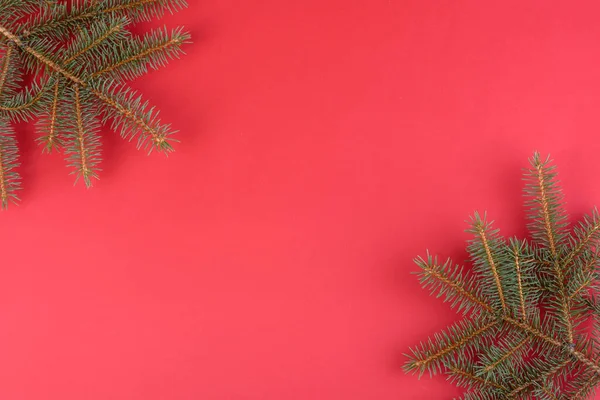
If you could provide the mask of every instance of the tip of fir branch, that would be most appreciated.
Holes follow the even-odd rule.
[[[535,151],[530,159],[529,159],[531,166],[537,169],[547,166],[553,162],[552,158],[549,154],[544,158],[539,151]]]
[[[36,139],[36,141],[42,148],[42,153],[50,154],[54,151],[59,151],[62,149],[63,145],[62,141],[58,137],[44,136]]]
[[[487,230],[489,228],[494,224],[494,220],[488,220],[487,211],[482,212],[482,213],[478,211],[474,211],[470,218],[466,221],[469,226],[465,231],[468,233],[479,234],[483,231]]]

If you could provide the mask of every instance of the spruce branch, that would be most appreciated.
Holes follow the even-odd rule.
[[[21,188],[20,176],[14,171],[18,167],[17,154],[17,147],[14,132],[9,124],[0,118],[0,203],[2,207],[7,207],[9,201],[19,201],[18,192]]]
[[[451,381],[467,389],[463,399],[569,399],[586,397],[600,382],[600,356],[597,334],[600,330],[600,305],[596,301],[600,262],[598,245],[600,237],[600,215],[595,209],[573,228],[569,228],[555,169],[550,160],[535,153],[530,161],[531,167],[526,174],[527,183],[525,187],[526,205],[529,209],[531,240],[503,239],[484,214],[474,213],[468,230],[474,237],[467,243],[472,268],[468,269],[455,264],[450,260],[440,264],[433,255],[416,258],[421,284],[437,297],[441,296],[463,315],[463,319],[441,333],[435,335],[411,350],[405,368],[407,372],[446,374]],[[589,321],[594,321],[594,332],[588,331]]]
[[[424,288],[430,288],[432,294],[438,293],[437,296],[445,296],[446,301],[450,301],[453,307],[458,307],[459,311],[463,310],[466,313],[477,307],[487,312],[493,312],[492,307],[488,305],[474,277],[464,273],[464,269],[458,266],[453,266],[451,260],[447,260],[443,265],[439,264],[436,258],[428,254],[426,259],[419,257],[415,258],[415,263],[421,267],[420,278],[420,282]]]
[[[13,47],[9,47],[6,51],[0,67],[0,98],[4,93],[5,89],[5,85],[6,85],[10,67],[12,62],[14,49]]]
[[[491,223],[489,223],[476,212],[471,222],[472,227],[468,232],[473,233],[475,237],[468,248],[477,270],[482,276],[486,276],[494,284],[487,287],[494,287],[488,291],[488,296],[494,300],[505,314],[507,311],[507,307],[504,290],[500,277],[501,271],[501,266],[499,262],[500,250],[502,243],[498,236],[498,230],[494,230]]]
[[[43,115],[38,122],[38,131],[43,134],[36,140],[40,143],[44,145],[44,151],[50,152],[56,148],[60,149],[63,145],[63,141],[59,135],[59,131],[61,130],[59,114],[59,107],[61,92],[61,80],[56,77],[52,89],[52,96],[47,115]]]
[[[468,345],[473,346],[487,335],[495,332],[502,322],[494,319],[484,319],[473,321],[462,321],[449,327],[446,331],[435,335],[434,340],[422,345],[420,348],[413,348],[411,359],[405,368],[409,371],[417,371],[421,374],[428,370],[431,374],[435,374],[444,370],[444,362],[456,354],[460,350]]]
[[[447,363],[446,367],[448,371],[449,378],[456,386],[480,390],[484,390],[502,393],[507,393],[507,388],[503,383],[497,382],[492,379],[485,378],[478,375],[473,366],[472,359],[467,356],[462,359],[456,359],[451,362]]]
[[[487,354],[483,355],[477,366],[477,371],[476,373],[479,377],[484,375],[489,377],[494,371],[506,365],[512,367],[511,362],[518,362],[529,349],[525,346],[531,341],[531,336],[524,334],[521,332],[517,332],[518,338],[500,339],[497,344],[493,345]]]
[[[589,374],[581,375],[570,382],[569,386],[572,390],[569,395],[569,398],[575,400],[583,400],[589,397],[593,392],[595,388],[600,382],[600,376],[593,374]]]
[[[0,0],[0,120],[6,125],[13,121],[37,119],[38,141],[45,151],[61,150],[66,153],[68,165],[74,169],[77,180],[80,176],[88,188],[99,176],[101,156],[100,125],[107,125],[127,140],[136,139],[137,146],[147,151],[172,152],[175,130],[161,122],[158,111],[127,85],[128,81],[162,67],[183,54],[182,47],[191,38],[182,28],[153,30],[139,38],[130,31],[133,23],[162,17],[166,13],[174,13],[188,6],[184,0],[80,0],[53,2],[30,0]],[[23,84],[26,74],[34,78],[29,88]],[[9,138],[15,134],[6,127],[3,134]],[[11,150],[10,158],[18,158],[18,153]],[[16,174],[15,163],[11,162],[11,173]],[[17,196],[8,196],[4,197],[15,200]],[[3,209],[8,202],[2,201]]]
[[[83,25],[99,18],[126,17],[133,22],[149,21],[156,18],[160,18],[166,13],[173,14],[187,7],[187,2],[183,0],[109,0],[97,1],[90,0],[82,2],[73,2],[70,9],[64,4],[44,8],[36,15],[32,16],[28,22],[23,25],[22,29],[25,34],[32,37],[47,35],[56,40],[60,40],[77,30]]]
[[[527,244],[523,243],[519,243],[518,241],[512,241],[511,245],[509,249],[511,258],[514,260],[515,273],[516,281],[516,289],[518,296],[518,306],[520,318],[525,321],[527,317],[527,313],[525,305],[525,299],[523,269],[523,265],[525,261],[522,256],[523,246]]]

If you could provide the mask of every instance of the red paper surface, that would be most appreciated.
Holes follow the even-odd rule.
[[[133,83],[181,132],[173,157],[146,156],[114,135],[105,136],[103,177],[92,191],[73,185],[60,155],[41,155],[31,127],[19,126],[25,188],[22,205],[0,214],[0,399],[5,400],[346,400],[449,399],[461,392],[441,378],[419,380],[402,372],[403,351],[455,320],[454,312],[419,288],[412,258],[428,250],[464,261],[465,221],[474,210],[486,210],[505,234],[524,234],[521,171],[534,149],[551,154],[559,165],[569,212],[578,217],[600,201],[600,118],[600,31],[598,2],[522,1],[322,0],[280,1],[203,0],[160,24],[186,24],[195,36],[187,58]]]

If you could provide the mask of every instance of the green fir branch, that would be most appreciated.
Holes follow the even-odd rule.
[[[55,40],[61,40],[76,31],[82,26],[100,18],[116,18],[127,17],[133,22],[150,21],[157,18],[161,18],[165,13],[173,14],[187,7],[187,2],[183,0],[100,0],[96,1],[88,1],[74,2],[71,9],[61,4],[43,8],[24,25],[23,30],[28,36],[38,37],[50,34]]]
[[[411,349],[412,353],[409,357],[409,361],[405,365],[405,371],[410,372],[418,372],[420,376],[426,371],[433,375],[445,371],[444,362],[455,355],[459,350],[468,345],[473,346],[487,336],[495,333],[502,324],[500,320],[485,318],[473,321],[467,320],[460,321],[456,324],[449,326],[447,330],[437,334],[426,343],[421,344],[421,346]]]
[[[500,309],[504,314],[508,314],[508,308],[505,296],[505,290],[503,286],[501,275],[503,275],[501,258],[501,249],[503,245],[497,230],[493,229],[491,222],[487,222],[485,216],[481,216],[476,212],[471,220],[471,228],[466,231],[474,235],[468,248],[469,253],[477,274],[485,279],[489,285],[484,285],[483,289],[487,296],[494,300],[495,308]]]
[[[15,135],[8,121],[0,118],[0,207],[4,209],[8,207],[9,202],[15,202],[19,201],[18,192],[21,188],[21,180],[19,175],[17,174],[16,169],[19,165],[18,160],[18,153]]]
[[[89,188],[98,177],[101,160],[100,138],[101,124],[109,126],[127,140],[135,140],[138,148],[165,153],[171,153],[176,131],[160,120],[158,110],[127,86],[127,82],[166,65],[183,54],[182,46],[189,42],[190,36],[182,28],[153,30],[139,38],[130,31],[133,23],[160,18],[166,13],[174,13],[188,6],[184,0],[87,0],[63,2],[0,0],[0,117],[4,122],[37,119],[38,141],[45,151],[66,151],[68,164],[75,170],[76,179],[81,178]],[[33,82],[28,88],[22,83],[26,73],[34,77]],[[18,152],[10,155],[18,158]]]
[[[450,260],[440,264],[429,252],[425,258],[418,257],[414,260],[420,269],[419,276],[421,284],[435,296],[442,297],[461,313],[463,318],[449,328],[411,349],[405,367],[406,372],[446,374],[451,381],[467,390],[462,399],[570,399],[588,395],[600,382],[600,352],[597,347],[597,334],[600,330],[600,305],[596,301],[595,293],[598,285],[600,218],[596,209],[573,229],[569,230],[554,166],[536,152],[530,161],[525,190],[530,222],[531,240],[504,239],[483,214],[474,214],[468,230],[473,236],[468,245],[472,270],[458,266]],[[595,321],[594,330],[590,335],[587,321]]]
[[[492,307],[487,304],[487,300],[483,296],[474,276],[469,276],[465,273],[463,268],[458,266],[453,266],[451,260],[447,260],[444,264],[440,265],[437,259],[428,254],[426,258],[417,257],[414,262],[421,268],[421,272],[419,273],[421,285],[425,288],[429,288],[432,294],[438,297],[445,296],[445,300],[451,303],[452,307],[457,307],[459,311],[466,313],[474,309],[480,309],[487,312],[493,312]]]

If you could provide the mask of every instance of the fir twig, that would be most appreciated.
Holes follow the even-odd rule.
[[[77,0],[69,1],[0,0],[0,121],[5,125],[12,121],[38,118],[39,143],[44,146],[44,150],[65,149],[69,163],[89,187],[98,178],[100,159],[99,121],[110,126],[128,140],[137,139],[138,148],[167,153],[173,150],[172,146],[174,129],[160,121],[157,110],[127,86],[127,82],[146,73],[151,69],[158,69],[182,54],[182,46],[189,41],[189,36],[182,28],[153,30],[140,38],[131,33],[131,24],[158,18],[168,12],[172,13],[187,7],[185,0]],[[18,178],[15,168],[18,155],[13,146],[16,141],[11,139],[10,163],[5,162],[4,169]],[[2,208],[7,206],[5,199],[17,199],[13,186],[5,185],[6,194],[2,199]],[[22,77],[26,74],[34,76],[33,84],[28,88],[24,87]],[[14,134],[4,127],[5,137]]]
[[[568,229],[560,191],[557,184],[555,171],[548,158],[544,160],[536,153],[532,158],[526,188],[530,217],[531,241],[503,240],[485,217],[475,213],[468,231],[475,235],[468,248],[473,266],[472,272],[449,261],[440,265],[432,255],[414,260],[420,268],[420,282],[435,295],[442,296],[465,315],[463,320],[413,349],[405,366],[406,371],[437,373],[445,373],[459,385],[468,389],[463,399],[509,399],[532,398],[555,399],[578,398],[591,392],[600,382],[600,352],[596,350],[595,335],[589,333],[582,323],[600,316],[600,309],[589,289],[596,288],[600,261],[597,249],[600,239],[600,216],[596,210],[572,231]]]

